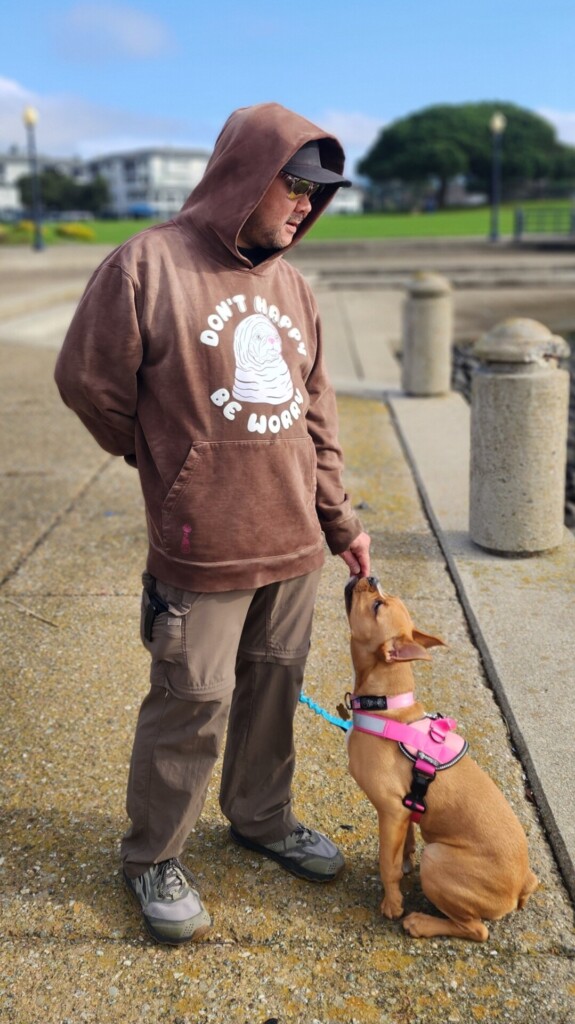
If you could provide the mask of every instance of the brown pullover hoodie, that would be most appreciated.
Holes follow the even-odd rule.
[[[323,363],[320,322],[314,297],[302,276],[275,251],[255,265],[236,246],[240,230],[288,159],[306,142],[319,139],[323,165],[340,174],[343,170],[344,154],[337,140],[298,115],[272,102],[236,111],[224,125],[202,179],[174,220],[145,230],[111,253],[91,277],[68,331],[56,367],[56,381],[64,402],[75,411],[102,448],[138,466],[145,503],[149,538],[148,571],[163,582],[191,591],[222,591],[251,588],[308,573],[323,563],[323,532],[333,554],[346,550],[362,529],[342,487],[335,400]],[[312,199],[313,209],[298,229],[290,249],[314,223],[336,190],[331,185]]]

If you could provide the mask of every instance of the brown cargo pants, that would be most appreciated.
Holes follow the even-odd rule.
[[[145,572],[142,600],[142,640],[152,656],[150,691],[140,707],[128,779],[127,811],[132,824],[122,842],[123,865],[129,877],[140,875],[152,864],[181,855],[186,839],[200,815],[227,725],[227,735],[220,792],[220,808],[237,831],[265,844],[287,836],[298,823],[291,810],[291,785],[294,769],[293,720],[302,686],[320,570],[307,575],[249,590],[209,594],[183,591],[155,580]],[[158,600],[167,610],[152,616],[149,603]]]

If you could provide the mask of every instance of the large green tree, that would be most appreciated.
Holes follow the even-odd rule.
[[[505,115],[507,125],[501,142],[504,194],[510,195],[520,187],[543,181],[575,180],[575,149],[559,143],[554,128],[545,119],[527,110],[507,102],[481,102],[456,105],[438,105],[429,107],[395,122],[383,129],[371,149],[358,165],[358,172],[380,185],[397,179],[405,184],[421,185],[434,179],[438,182],[437,197],[439,205],[444,205],[448,184],[456,175],[465,175],[471,187],[490,193],[493,141],[490,126],[491,117],[497,110]]]

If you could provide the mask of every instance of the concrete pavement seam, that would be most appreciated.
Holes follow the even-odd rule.
[[[91,475],[75,492],[65,507],[55,514],[44,530],[40,532],[30,544],[17,558],[15,562],[4,574],[0,581],[0,590],[12,579],[26,562],[50,535],[53,531],[74,508],[78,501],[87,493],[90,488],[99,478],[107,467],[116,457],[108,454],[105,459]]]

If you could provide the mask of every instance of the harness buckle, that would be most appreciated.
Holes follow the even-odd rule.
[[[403,805],[412,812],[414,820],[418,820],[427,810],[425,799],[429,785],[433,782],[436,776],[435,769],[432,769],[431,773],[425,770],[421,770],[414,765],[410,792],[402,800]]]

